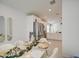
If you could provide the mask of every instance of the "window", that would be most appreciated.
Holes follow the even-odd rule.
[[[49,25],[47,25],[47,32],[49,32]]]
[[[59,24],[57,23],[55,24],[47,24],[47,32],[51,32],[49,33],[53,32],[57,32],[59,29]]]
[[[52,24],[48,24],[47,27],[47,32],[52,32]]]

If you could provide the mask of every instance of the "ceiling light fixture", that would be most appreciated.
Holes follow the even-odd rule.
[[[53,9],[49,9],[49,12],[53,11],[51,10]]]
[[[50,6],[51,6],[55,3],[57,2],[54,0],[50,0]],[[53,9],[49,8],[49,12],[53,11],[51,10]]]

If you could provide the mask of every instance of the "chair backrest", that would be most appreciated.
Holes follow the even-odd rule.
[[[49,57],[52,58],[57,58],[58,56],[58,48],[54,48],[54,49],[51,56]]]

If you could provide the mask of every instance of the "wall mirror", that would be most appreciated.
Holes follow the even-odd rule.
[[[51,21],[48,21],[47,26],[47,32],[50,33],[61,33],[62,31],[62,20],[55,20]]]
[[[3,16],[0,16],[0,42],[4,41],[5,39],[5,20]]]
[[[7,39],[8,41],[12,39],[12,18],[10,16],[7,20]]]
[[[4,42],[4,41],[8,40],[8,41],[12,39],[12,19],[10,17],[6,19],[5,20],[4,16],[0,16],[0,42]]]

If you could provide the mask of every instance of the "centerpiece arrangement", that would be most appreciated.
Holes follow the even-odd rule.
[[[22,53],[23,55],[26,50],[21,50],[21,49],[17,47],[13,47],[15,48],[11,49],[7,52],[6,53],[4,57],[5,58],[9,58],[18,57],[22,55]]]
[[[31,44],[25,45],[25,49],[21,49],[20,47],[16,46],[8,51],[6,52],[4,56],[0,56],[3,58],[16,58],[21,56],[26,52],[30,51],[32,48],[32,47],[37,45],[38,43],[38,41],[37,40],[33,40],[33,42],[29,43]]]

